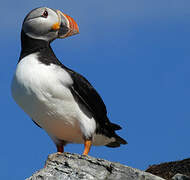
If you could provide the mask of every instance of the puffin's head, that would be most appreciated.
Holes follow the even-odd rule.
[[[69,36],[74,35],[79,33],[79,29],[78,26],[74,20],[69,16],[65,14],[60,11],[45,7],[41,7],[33,10],[25,17],[22,27],[23,32],[28,36],[34,39],[38,39],[43,40],[50,42],[57,38],[65,38]]]

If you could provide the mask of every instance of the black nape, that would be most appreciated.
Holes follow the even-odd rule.
[[[40,51],[42,49],[49,48],[50,46],[50,42],[43,40],[35,39],[31,38],[25,34],[23,30],[21,32],[21,52],[20,56],[19,61],[26,56],[33,53]]]
[[[25,34],[23,30],[22,29],[21,36],[21,52],[19,60],[19,62],[25,57],[33,53],[38,53],[38,60],[43,63],[47,65],[54,64],[58,65],[63,67],[63,64],[58,60],[53,51],[50,45],[50,42],[44,40],[36,39],[31,38]]]

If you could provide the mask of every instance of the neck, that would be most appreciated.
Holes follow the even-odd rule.
[[[44,40],[40,40],[31,38],[24,33],[22,29],[21,36],[21,49],[22,47],[21,51],[20,58],[21,59],[26,56],[32,53],[38,52],[44,49],[49,48],[51,49],[50,44],[50,43]]]
[[[39,61],[41,61],[43,63],[48,65],[53,63],[54,64],[60,65],[63,66],[59,60],[56,57],[50,45],[50,42],[48,42],[44,40],[35,39],[31,38],[28,36],[22,31],[21,34],[21,52],[20,56],[19,61],[24,58],[24,57],[33,53],[39,53],[38,55]]]

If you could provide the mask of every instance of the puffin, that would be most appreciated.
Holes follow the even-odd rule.
[[[118,147],[121,145],[127,144],[127,141],[114,132],[122,128],[117,124],[112,122],[108,119],[106,107],[101,97],[95,89],[85,77],[62,64],[55,55],[50,45],[52,41],[58,38],[66,38],[79,33],[79,29],[77,24],[73,18],[58,10],[46,7],[41,7],[32,10],[25,18],[22,25],[21,34],[21,51],[20,56],[12,82],[11,87],[12,97],[25,113],[29,115],[33,122],[38,126],[45,130],[55,144],[57,149],[57,152],[62,153],[64,152],[64,146],[69,143],[73,143],[84,144],[84,148],[83,155],[88,155],[91,145],[97,146]]]

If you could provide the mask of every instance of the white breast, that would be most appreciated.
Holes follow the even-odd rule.
[[[23,58],[19,63],[17,67],[15,75],[12,82],[12,93],[13,97],[19,106],[35,121],[50,134],[60,139],[72,142],[79,143],[83,143],[83,135],[87,136],[92,135],[95,131],[96,126],[94,119],[90,119],[83,113],[78,105],[75,101],[71,92],[68,87],[73,83],[72,79],[68,73],[62,68],[54,64],[46,65],[37,60],[37,54],[32,54]]]

